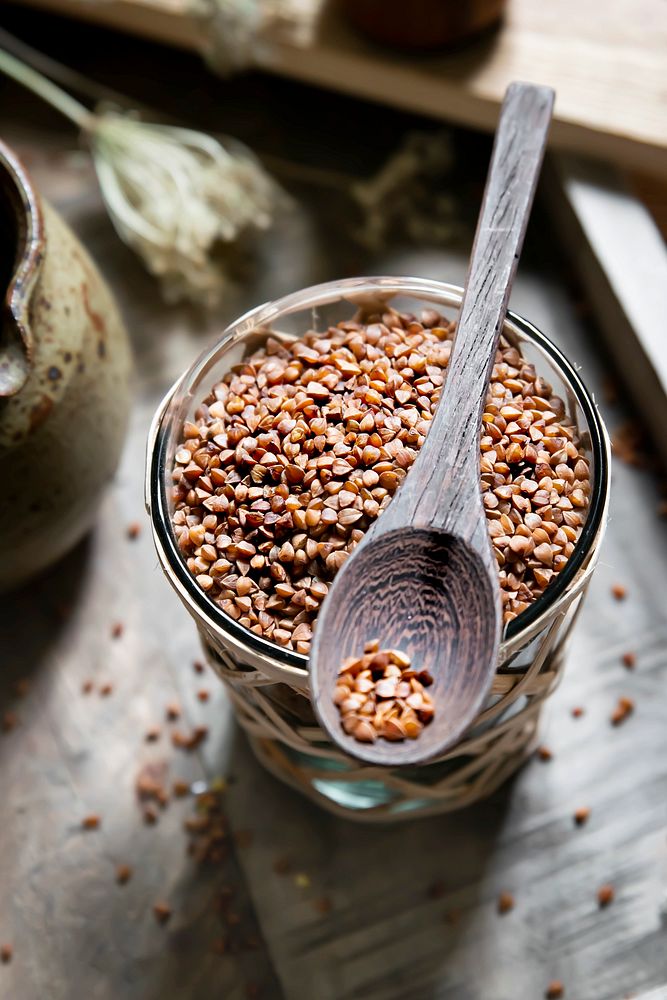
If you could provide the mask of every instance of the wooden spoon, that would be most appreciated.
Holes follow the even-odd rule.
[[[476,717],[487,696],[496,669],[502,622],[498,568],[490,543],[481,499],[479,444],[483,405],[544,153],[554,96],[550,88],[514,83],[508,89],[501,111],[454,344],[441,400],[418,457],[397,494],[337,574],[319,614],[310,659],[310,685],[320,723],[337,745],[356,758],[383,765],[417,764],[440,756],[457,742]],[[427,669],[435,680],[429,691],[436,707],[433,719],[415,740],[362,742],[345,733],[332,695],[343,659],[362,655],[366,641],[378,638],[381,648],[398,648],[410,656],[415,669]]]

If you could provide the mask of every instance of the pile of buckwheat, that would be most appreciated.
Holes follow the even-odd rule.
[[[363,321],[344,321],[322,333],[308,332],[300,340],[269,336],[264,347],[216,383],[184,428],[173,466],[173,525],[178,544],[197,583],[224,612],[244,627],[286,648],[307,655],[319,607],[337,570],[389,502],[418,454],[439,398],[452,345],[455,326],[433,310],[422,311],[420,318],[388,309]],[[480,479],[489,532],[497,561],[505,622],[515,618],[543,593],[568,561],[584,522],[590,488],[589,468],[563,404],[517,349],[501,343],[493,370],[481,432]]]
[[[373,640],[365,645],[363,656],[347,658],[340,667],[333,699],[339,711],[343,730],[360,742],[372,743],[379,737],[392,741],[418,738],[424,727],[432,720],[435,710],[433,701],[425,688],[434,683],[429,671],[412,669],[411,658],[401,650],[391,649],[381,650],[379,640]]]

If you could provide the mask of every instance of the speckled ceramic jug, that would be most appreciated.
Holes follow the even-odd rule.
[[[0,142],[0,283],[4,300],[0,320],[0,591],[19,585],[41,571],[72,547],[90,527],[101,492],[116,468],[128,420],[131,359],[127,335],[109,289],[83,247],[49,204],[38,197],[22,165],[8,148]]]

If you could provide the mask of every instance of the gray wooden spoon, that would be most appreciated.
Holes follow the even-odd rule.
[[[336,744],[353,756],[377,765],[417,764],[441,756],[459,740],[479,712],[487,696],[496,669],[502,622],[497,563],[491,548],[481,499],[479,443],[483,406],[544,153],[554,97],[551,89],[516,82],[508,88],[501,112],[452,353],[442,397],[418,457],[395,497],[338,573],[319,612],[310,659],[310,682],[314,705],[321,724]],[[429,691],[435,704],[434,718],[415,740],[360,742],[343,730],[333,694],[342,660],[362,654],[366,642],[377,637],[382,648],[399,648],[411,657],[414,668],[428,670],[435,680]]]

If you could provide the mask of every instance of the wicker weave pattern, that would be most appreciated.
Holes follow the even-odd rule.
[[[455,810],[489,795],[522,764],[534,749],[541,707],[562,676],[566,644],[582,602],[592,568],[590,564],[538,633],[524,637],[519,649],[503,647],[503,664],[497,672],[489,699],[467,736],[442,759],[419,769],[390,770],[366,765],[340,752],[327,739],[315,719],[302,679],[269,677],[259,668],[240,662],[219,633],[214,633],[198,622],[206,657],[224,682],[239,720],[259,761],[277,777],[332,812],[362,821],[388,821]],[[379,803],[371,808],[357,808],[339,803],[321,790],[324,782],[347,786],[351,794],[372,782],[382,790]],[[530,661],[524,668],[514,666],[531,642]]]

